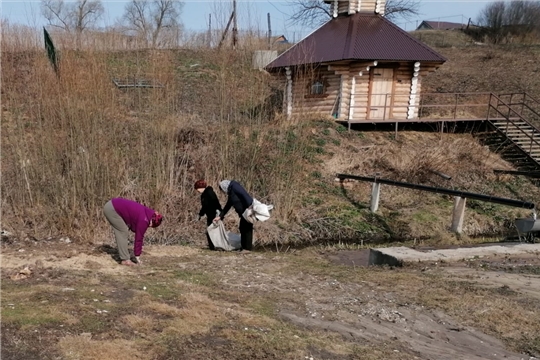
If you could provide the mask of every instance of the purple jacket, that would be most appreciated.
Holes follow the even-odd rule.
[[[140,204],[134,201],[122,198],[113,198],[111,201],[115,210],[124,221],[130,230],[135,233],[134,250],[134,256],[140,256],[142,251],[144,234],[148,228],[153,215],[155,211]]]

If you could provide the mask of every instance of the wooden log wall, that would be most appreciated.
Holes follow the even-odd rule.
[[[354,103],[352,107],[352,116],[349,118],[352,120],[362,120],[366,119],[367,115],[368,107],[368,98],[370,75],[370,71],[366,68],[373,63],[362,63],[360,64],[355,64],[351,66],[351,73],[355,75],[355,80],[354,93],[351,95],[354,99]],[[347,97],[351,97],[350,92]],[[348,112],[351,114],[351,111]]]
[[[335,65],[322,65],[316,69],[293,72],[293,83],[292,87],[293,99],[292,116],[298,116],[315,113],[331,117],[335,106],[339,106],[339,120],[366,121],[369,108],[370,78],[370,72],[367,67],[373,68],[373,62],[358,62],[358,63]],[[410,62],[401,62],[394,70],[394,93],[392,97],[392,108],[389,112],[388,117],[394,119],[403,120],[407,119],[411,91],[414,63]],[[436,63],[421,63],[414,107],[413,117],[417,117],[420,103],[421,85],[423,77],[436,70],[442,64]],[[309,87],[314,79],[322,79],[325,83],[325,97],[309,97]],[[350,119],[352,96],[353,97],[352,116]],[[283,110],[287,108],[286,99],[284,99]],[[283,87],[286,91],[286,81],[284,77]],[[355,81],[353,94],[353,76]],[[339,103],[336,102],[340,95]],[[378,66],[383,65],[379,62]]]
[[[385,10],[385,5],[386,1],[384,0],[360,0],[360,12],[367,12],[374,13],[378,4],[379,12],[382,16],[383,15]]]
[[[422,79],[430,73],[431,73],[437,70],[437,68],[442,64],[434,63],[422,63],[421,61],[420,65],[420,69],[418,77],[419,78],[417,88],[417,90],[416,95],[417,93],[415,104],[414,113],[413,117],[417,118],[419,114],[419,110],[421,102],[421,95]]]
[[[337,106],[337,100],[339,93],[341,79],[339,75],[328,69],[324,66],[312,71],[307,71],[294,74],[293,79],[293,108],[292,115],[297,116],[316,113],[326,116],[331,116],[335,106]],[[312,82],[317,79],[322,80],[325,84],[325,91],[324,96],[309,96],[309,88]]]
[[[407,119],[407,115],[409,104],[413,71],[414,63],[408,62],[401,62],[398,68],[395,69],[394,80],[395,81],[394,88],[393,108],[391,114],[393,119]]]

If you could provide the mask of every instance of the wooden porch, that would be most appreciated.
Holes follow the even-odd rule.
[[[351,105],[347,119],[334,111],[333,117],[339,122],[350,124],[405,123],[428,123],[474,121],[490,121],[494,122],[507,121],[517,121],[523,119],[529,122],[540,122],[540,101],[533,98],[527,93],[512,93],[504,94],[482,93],[424,93],[414,105],[402,105],[404,101],[399,95],[385,94],[352,94],[351,98],[358,96],[367,97],[371,100],[368,105]],[[407,112],[415,115],[410,117],[404,116]]]
[[[401,123],[425,123],[471,121],[500,120],[506,120],[505,116],[489,117],[490,99],[493,94],[489,93],[424,93],[413,98],[409,95],[355,93],[350,95],[349,103],[351,103],[348,114],[339,114],[335,111],[333,115],[337,121],[352,124]],[[367,99],[367,105],[356,105],[354,99]]]

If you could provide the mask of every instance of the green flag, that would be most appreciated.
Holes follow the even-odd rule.
[[[44,36],[45,48],[47,52],[48,57],[50,61],[53,66],[55,72],[58,76],[58,59],[54,45],[51,38],[49,34],[45,28],[43,28],[44,32]]]

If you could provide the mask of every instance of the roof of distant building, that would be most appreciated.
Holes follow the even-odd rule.
[[[423,23],[424,24],[429,28],[437,30],[437,29],[442,30],[446,30],[461,29],[465,27],[466,27],[466,25],[461,23],[445,22],[437,21],[422,21],[418,28],[422,27]]]

